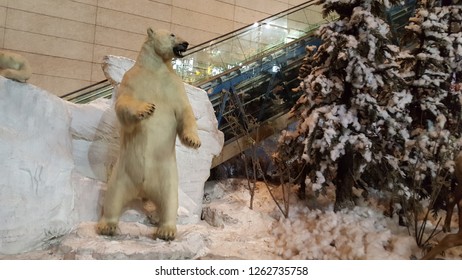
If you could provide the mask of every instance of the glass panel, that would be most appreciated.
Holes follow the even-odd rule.
[[[197,48],[191,49],[190,53],[186,53],[186,57],[181,59],[175,59],[173,63],[175,69],[180,77],[186,82],[195,85],[203,83],[216,76],[232,69],[236,67],[240,67],[246,63],[253,60],[257,57],[274,50],[290,42],[311,34],[320,25],[329,19],[322,19],[321,6],[313,4],[316,1],[311,1],[296,7],[291,11],[279,14],[252,25],[228,34],[223,37],[213,41],[208,42],[209,46],[196,46],[203,48],[196,50]]]

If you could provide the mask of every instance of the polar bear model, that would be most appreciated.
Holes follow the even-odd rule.
[[[18,54],[0,50],[0,75],[6,78],[14,80],[25,83],[31,76],[32,74],[31,68],[27,59],[22,56]]]
[[[201,144],[197,131],[197,124],[182,81],[174,72],[171,62],[173,57],[182,57],[182,52],[187,49],[188,43],[170,32],[148,28],[148,36],[140,51],[136,62],[132,68],[126,72],[119,87],[115,105],[115,110],[121,125],[120,153],[116,164],[109,180],[103,208],[103,215],[97,226],[98,233],[105,235],[114,235],[117,228],[118,219],[125,205],[132,200],[139,197],[147,198],[156,204],[159,215],[159,224],[154,237],[169,240],[174,239],[176,232],[176,224],[178,205],[178,176],[175,149],[175,141],[177,134],[184,145],[194,148],[199,148]]]

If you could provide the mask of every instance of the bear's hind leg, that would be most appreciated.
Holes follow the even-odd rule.
[[[177,232],[176,221],[177,223],[178,201],[178,186],[177,177],[170,181],[172,182],[163,182],[167,186],[162,186],[162,190],[157,193],[149,192],[149,199],[154,202],[158,211],[159,217],[159,222],[158,227],[154,235],[154,239],[159,238],[168,241],[173,240],[175,237]]]
[[[168,241],[174,240],[177,232],[176,224],[161,224],[163,225],[159,225],[155,234],[154,233],[154,238],[159,238]]]
[[[122,211],[125,205],[129,202],[136,198],[137,192],[129,188],[135,188],[131,184],[130,180],[125,176],[117,176],[120,171],[116,169],[116,173],[112,176],[108,183],[108,188],[104,200],[103,211],[103,215],[99,222],[97,226],[97,230],[98,234],[112,236],[116,234],[118,221]]]
[[[175,238],[177,231],[176,223],[177,219],[178,205],[178,192],[177,190],[178,186],[171,186],[175,189],[166,192],[161,196],[162,200],[155,204],[159,206],[159,224],[157,230],[154,235],[154,238],[159,238],[167,241],[172,240]]]

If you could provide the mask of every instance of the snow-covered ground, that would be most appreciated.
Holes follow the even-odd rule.
[[[284,218],[272,199],[265,185],[259,182],[257,186],[253,210],[249,209],[250,196],[244,180],[231,179],[218,182],[207,182],[205,190],[203,220],[197,224],[179,225],[177,238],[170,242],[151,239],[154,229],[143,213],[131,214],[133,222],[120,222],[119,236],[111,237],[100,236],[95,233],[93,222],[82,223],[68,235],[50,241],[49,248],[22,254],[0,256],[0,259],[45,259],[49,260],[66,259],[198,259],[273,259],[322,259],[326,260],[379,259],[406,260],[420,258],[423,252],[417,247],[415,241],[406,228],[397,226],[397,217],[391,219],[383,215],[383,211],[374,200],[360,202],[356,208],[336,213],[332,212],[332,203],[329,197],[299,201],[295,195],[295,187],[292,194],[289,219]],[[461,248],[454,248],[446,251],[442,259],[462,259]],[[274,193],[280,193],[280,187],[275,187]],[[455,220],[453,229],[457,229]]]

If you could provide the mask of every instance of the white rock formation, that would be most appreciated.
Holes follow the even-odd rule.
[[[89,104],[80,105],[67,102],[41,89],[29,84],[23,84],[0,77],[0,248],[0,254],[12,254],[29,251],[44,246],[52,240],[69,232],[80,222],[95,222],[99,217],[104,189],[118,150],[118,126],[111,100],[107,99],[97,100]],[[205,92],[185,84],[197,121],[202,145],[198,150],[188,149],[177,140],[177,158],[180,178],[179,207],[179,223],[194,223],[200,220],[204,183],[208,177],[213,156],[218,155],[223,145],[223,135],[218,129],[212,106]],[[128,59],[113,57],[105,65],[105,72],[112,71],[120,74],[111,76],[112,81],[120,80],[130,63]],[[135,221],[147,218],[135,211],[128,211],[120,220],[125,221]]]
[[[74,203],[74,192],[72,188],[71,176],[74,166],[72,152],[72,145],[69,129],[71,121],[66,102],[32,85],[19,83],[0,76],[0,252],[5,254],[22,252],[36,248],[45,242],[70,231],[75,221],[73,213]]]
[[[77,171],[86,177],[106,182],[116,159],[119,146],[118,132],[119,128],[118,121],[116,120],[115,111],[112,109],[111,100],[105,99],[98,99],[88,104],[81,104],[67,103],[72,119],[70,128],[72,137],[74,159]]]

